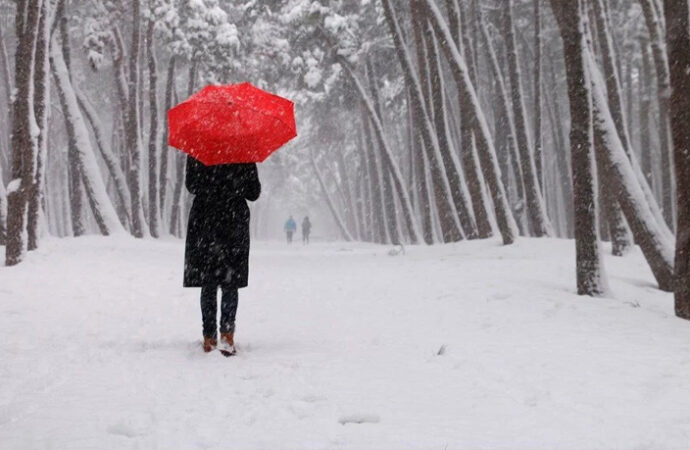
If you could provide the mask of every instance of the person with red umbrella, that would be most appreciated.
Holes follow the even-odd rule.
[[[208,353],[218,347],[226,357],[235,354],[235,321],[238,304],[238,289],[248,286],[250,238],[250,213],[247,201],[256,201],[262,192],[256,163],[264,160],[273,152],[296,135],[294,104],[290,101],[258,89],[248,83],[238,85],[208,86],[168,112],[169,130],[169,144],[188,153],[185,185],[194,198],[189,217],[185,249],[184,286],[201,288],[201,302],[203,341],[203,350]],[[217,298],[219,287],[222,292],[220,323],[220,344],[217,335]]]

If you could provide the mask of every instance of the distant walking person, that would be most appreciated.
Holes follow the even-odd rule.
[[[309,244],[310,234],[312,226],[312,225],[308,216],[305,216],[302,222],[302,231],[303,243],[305,244]]]
[[[296,231],[297,227],[296,223],[291,215],[290,215],[284,226],[284,230],[286,233],[287,241],[288,245],[292,243],[293,235]]]

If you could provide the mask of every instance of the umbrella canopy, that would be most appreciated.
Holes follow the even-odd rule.
[[[168,144],[188,154],[207,165],[262,162],[275,151],[290,140],[297,136],[293,102],[257,88],[249,83],[231,85],[209,85],[168,111],[169,135]]]

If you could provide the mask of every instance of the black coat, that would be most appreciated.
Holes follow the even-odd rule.
[[[246,200],[253,201],[259,197],[261,189],[256,164],[234,164],[207,166],[188,156],[186,172],[186,186],[190,193],[195,195],[189,218],[185,252],[184,287],[199,287],[209,285],[221,285],[237,288],[247,287],[248,282],[248,262],[250,243],[250,213]]]

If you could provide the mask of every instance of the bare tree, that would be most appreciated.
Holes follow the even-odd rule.
[[[460,135],[459,144],[461,148],[461,160],[468,189],[477,230],[477,237],[482,238],[489,238],[493,232],[489,220],[487,206],[484,199],[483,191],[482,174],[477,161],[471,125],[471,115],[468,110],[471,100],[466,95],[466,91],[460,91],[459,107],[460,117]],[[449,31],[460,54],[464,56],[467,39],[467,33],[463,33],[464,29],[460,29],[463,18],[460,7],[456,0],[447,0],[448,18]],[[452,73],[456,80],[461,74]]]
[[[130,226],[130,221],[131,196],[130,196],[126,178],[119,161],[105,135],[105,131],[96,111],[94,107],[83,92],[75,88],[75,92],[81,110],[93,133],[96,145],[107,168],[110,177],[113,181],[119,202],[119,210],[123,225]]]
[[[467,111],[484,177],[493,201],[496,219],[504,244],[508,245],[514,242],[517,234],[517,226],[512,215],[508,204],[504,187],[501,180],[500,171],[492,138],[475,90],[470,78],[467,66],[454,41],[443,15],[436,4],[431,0],[422,0],[423,5],[432,24],[455,79],[455,83],[460,94],[458,98],[468,100],[467,104],[461,105]]]
[[[30,195],[28,208],[27,239],[28,237],[27,247],[30,251],[38,248],[39,230],[39,220],[42,212],[43,186],[44,179],[48,138],[48,101],[50,96],[49,85],[49,65],[48,44],[50,21],[48,2],[43,2],[41,9],[35,54],[34,79],[34,106],[39,133],[37,138],[36,169],[35,178]]]
[[[12,266],[22,262],[28,245],[25,239],[27,211],[31,192],[35,179],[35,156],[38,150],[37,138],[31,129],[35,119],[34,104],[33,70],[35,63],[35,50],[38,39],[39,25],[42,4],[41,0],[30,2],[25,0],[17,2],[16,26],[17,48],[15,55],[15,73],[16,95],[13,107],[12,158],[11,182],[8,187],[8,209],[6,251],[6,266]]]
[[[532,231],[537,236],[551,236],[553,232],[546,213],[535,166],[531,143],[528,137],[522,88],[522,83],[513,28],[512,9],[513,0],[509,0],[505,8],[505,34],[506,50],[511,88],[512,109],[515,126],[517,146],[520,153],[520,162],[523,178],[527,210]]]
[[[168,145],[168,129],[167,112],[173,107],[172,103],[175,78],[175,72],[177,57],[173,54],[169,59],[166,79],[165,100],[163,131],[163,135],[161,141],[161,159],[159,179],[159,183],[160,197],[159,202],[161,214],[164,214],[166,210],[167,192],[167,188],[169,181],[169,172],[168,164],[170,157],[170,153]]]
[[[392,7],[390,0],[382,0],[385,15],[395,46],[398,59],[402,67],[405,81],[409,89],[409,97],[411,101],[411,107],[415,116],[415,124],[422,139],[428,160],[435,202],[444,242],[451,242],[460,240],[462,236],[456,210],[452,200],[451,191],[442,158],[438,138],[434,129],[425,100],[423,88],[419,78],[413,69],[412,62],[402,35],[401,29]],[[411,0],[412,12],[423,13],[417,0]]]
[[[310,150],[310,160],[313,168],[316,175],[330,211],[340,230],[342,237],[347,241],[352,241],[353,238],[345,222],[340,215],[327,189],[320,171],[317,164],[313,149],[312,147]]]
[[[132,234],[138,238],[144,237],[146,224],[143,213],[142,195],[140,175],[141,167],[141,143],[140,138],[138,96],[139,74],[140,21],[140,0],[132,0],[132,39],[129,57],[128,104],[125,128],[126,144],[129,154],[128,178],[132,203]]]
[[[159,120],[157,86],[158,85],[157,62],[154,46],[155,21],[149,18],[147,26],[146,42],[149,76],[149,109],[150,119],[148,164],[149,168],[148,179],[149,183],[148,192],[148,208],[149,226],[151,234],[154,238],[160,237],[159,186],[159,180],[158,153],[159,149],[158,140],[158,128]]]
[[[602,295],[606,290],[606,283],[598,235],[593,145],[591,88],[589,84],[584,52],[584,40],[581,5],[580,1],[570,1],[550,0],[552,10],[556,18],[562,39],[567,79],[571,121],[570,138],[575,216],[575,228],[577,287],[578,294],[594,296]]]
[[[688,0],[667,1],[664,4],[664,14],[666,21],[666,37],[670,68],[670,79],[672,91],[670,101],[672,139],[674,150],[674,160],[677,185],[677,197],[676,201],[678,210],[676,248],[675,255],[675,309],[677,316],[690,320],[690,151],[690,43],[688,9]]]
[[[670,121],[669,117],[670,109],[670,78],[668,64],[668,57],[664,40],[664,33],[658,8],[655,4],[657,0],[639,0],[650,36],[650,41],[655,69],[656,69],[657,89],[659,108],[658,118],[659,122],[659,136],[661,160],[661,173],[663,214],[669,227],[673,225],[673,173],[671,165]]]
[[[536,173],[539,184],[540,192],[544,195],[543,153],[542,144],[542,116],[541,93],[542,88],[541,84],[542,72],[542,46],[541,37],[542,33],[541,20],[541,0],[533,0],[533,17],[535,30],[534,37],[534,65],[533,74],[534,114],[534,156]]]
[[[635,240],[640,246],[661,289],[672,292],[674,283],[673,270],[673,250],[671,242],[661,230],[661,225],[656,221],[632,166],[625,152],[610,111],[605,91],[605,83],[590,51],[585,48],[585,62],[589,70],[592,89],[591,93],[594,105],[594,130],[601,140],[601,151],[597,153],[597,158],[602,158],[602,163],[608,176],[607,181],[611,186],[630,226]]]
[[[88,131],[78,104],[78,100],[72,85],[60,46],[55,35],[52,41],[50,54],[51,66],[59,99],[62,107],[70,147],[74,149],[78,172],[81,176],[85,192],[101,234],[106,235],[116,234],[124,231],[120,223],[111,201],[108,196],[88,135]]]
[[[68,143],[68,163],[67,170],[69,189],[69,194],[70,216],[73,235],[78,237],[86,234],[86,221],[85,210],[83,201],[84,195],[81,179],[82,175],[79,171],[77,150],[73,145],[74,140]],[[62,55],[69,78],[71,76],[71,59],[68,20],[65,10],[66,6],[66,0],[58,0],[56,8],[56,18],[58,24]]]

